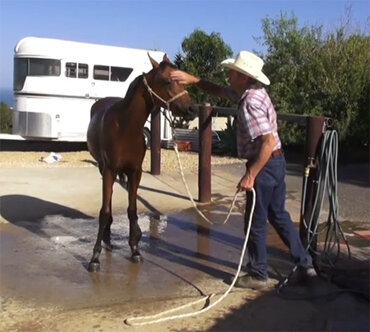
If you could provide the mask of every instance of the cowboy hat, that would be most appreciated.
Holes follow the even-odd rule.
[[[222,61],[221,65],[227,68],[234,70],[251,77],[266,85],[270,85],[270,81],[266,75],[262,71],[264,63],[262,59],[254,54],[250,52],[246,51],[241,51],[234,60],[233,58]]]

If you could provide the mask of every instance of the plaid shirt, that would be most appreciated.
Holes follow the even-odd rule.
[[[275,145],[273,150],[281,149],[281,143],[277,129],[277,116],[273,105],[267,92],[264,88],[260,88],[256,86],[252,86],[246,90],[239,101],[237,121],[237,146],[238,156],[241,158],[252,159],[252,160],[256,158],[260,150],[261,140],[255,140],[260,136],[272,133],[275,139]]]

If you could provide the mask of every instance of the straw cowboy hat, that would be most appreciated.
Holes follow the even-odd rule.
[[[235,70],[253,78],[266,85],[270,85],[270,81],[266,75],[262,71],[264,63],[262,59],[254,54],[250,52],[246,51],[241,51],[235,59],[227,59],[222,61],[221,65],[230,69]]]

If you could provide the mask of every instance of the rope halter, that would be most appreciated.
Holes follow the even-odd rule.
[[[154,105],[154,100],[153,96],[154,96],[159,100],[166,105],[166,109],[169,110],[170,110],[170,103],[177,99],[186,94],[188,94],[188,91],[185,90],[179,93],[173,97],[166,101],[155,92],[149,85],[146,79],[145,75],[143,75],[143,82],[147,89],[151,97],[153,103]]]

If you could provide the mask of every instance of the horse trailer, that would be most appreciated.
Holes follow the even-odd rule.
[[[15,47],[14,60],[14,80],[13,84],[14,96],[13,125],[13,134],[32,140],[85,141],[87,129],[90,119],[90,110],[93,103],[101,98],[109,96],[116,97],[124,97],[131,82],[139,75],[152,69],[147,53],[159,63],[163,57],[163,52],[86,43],[54,39],[33,37],[27,37],[20,40]],[[171,130],[168,122],[162,114],[161,119],[161,140],[172,140]],[[144,133],[149,140],[150,134],[150,117],[145,126]]]

